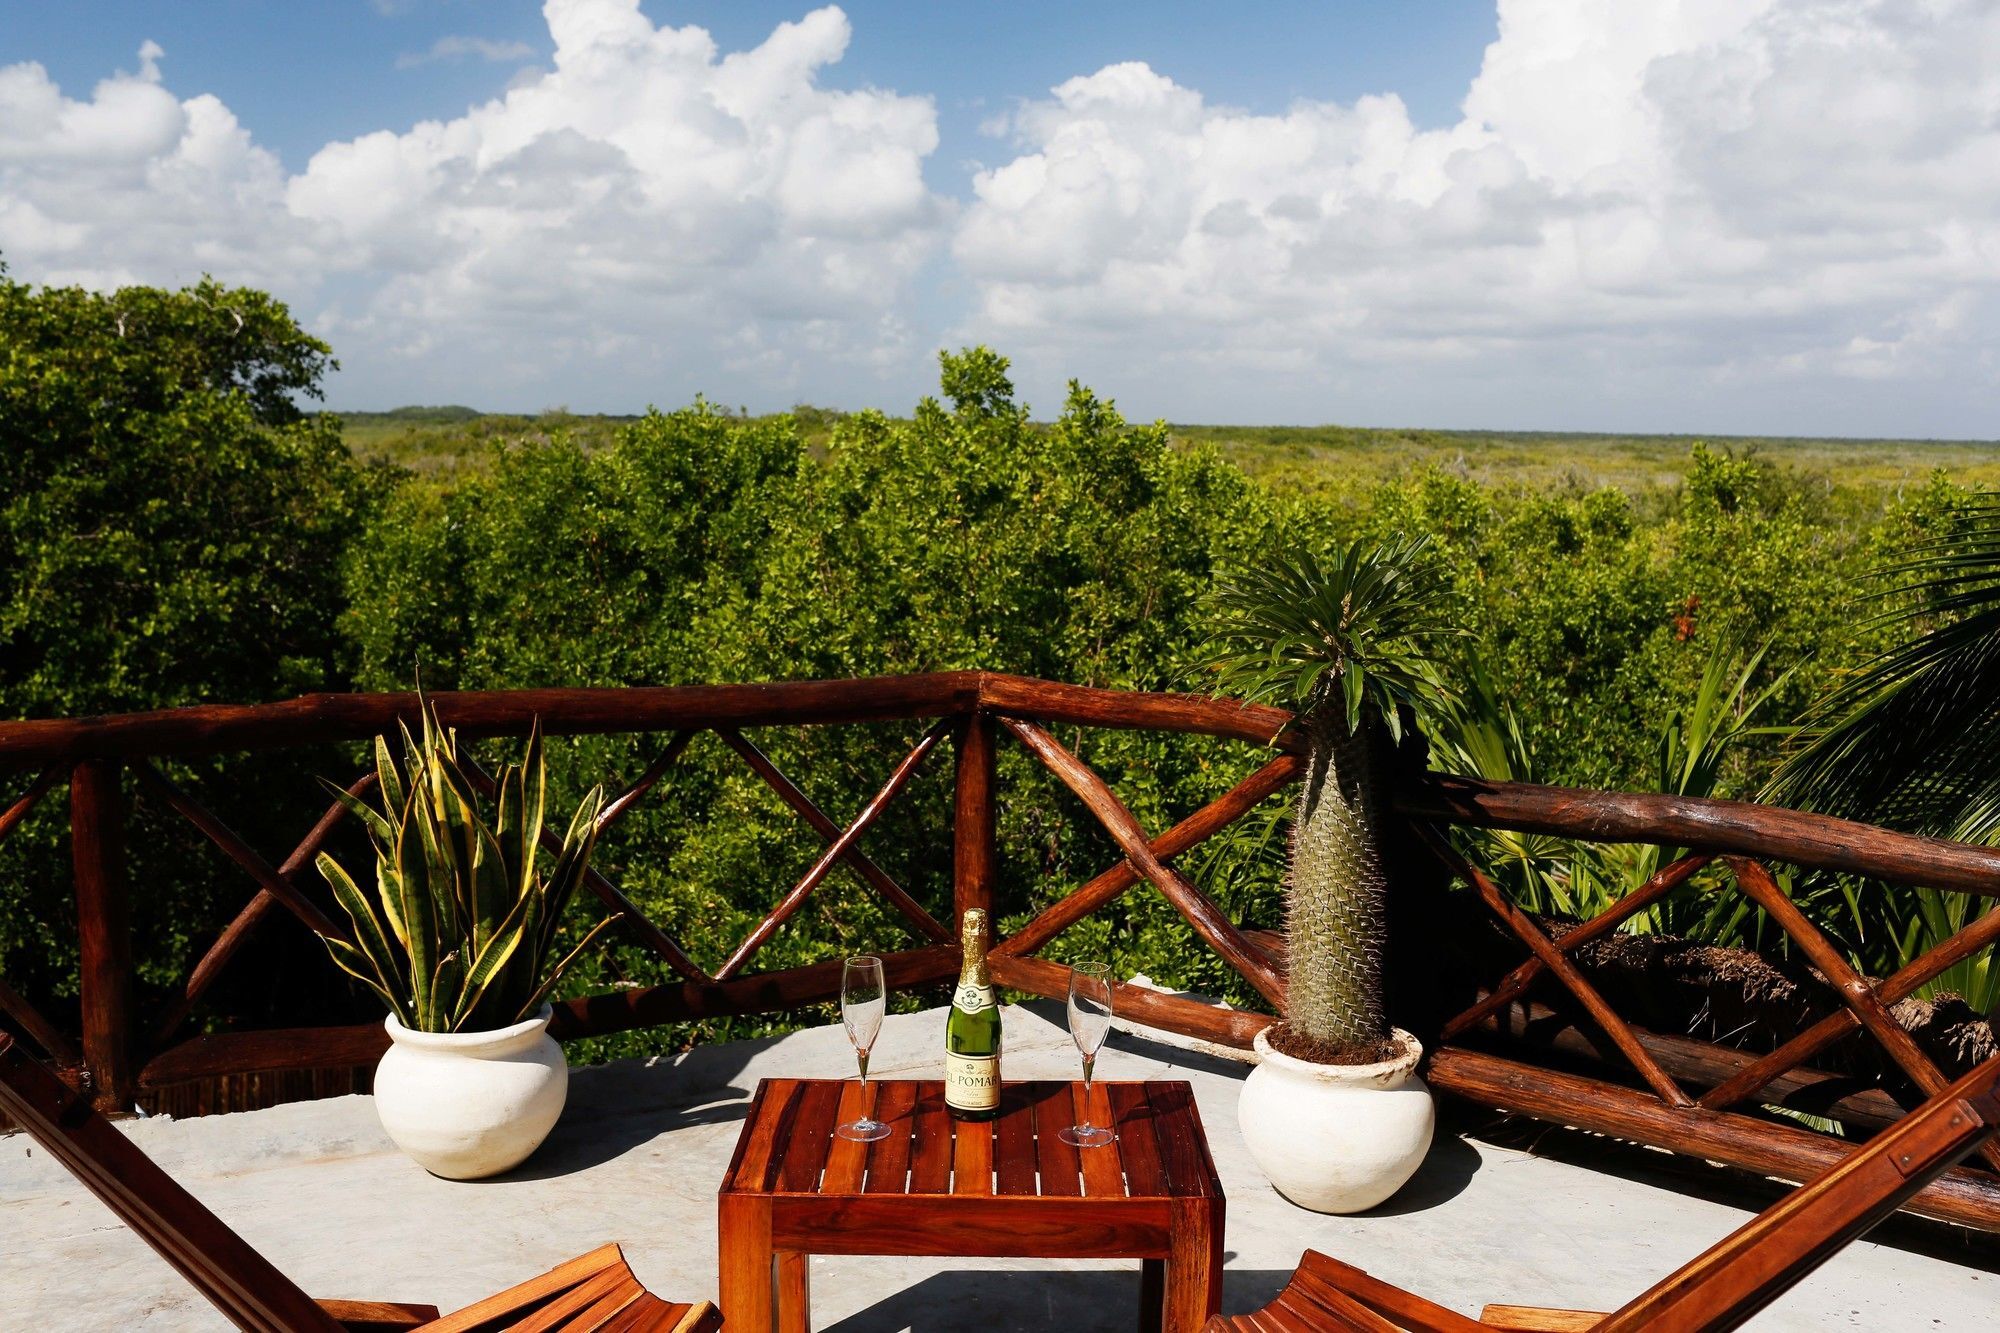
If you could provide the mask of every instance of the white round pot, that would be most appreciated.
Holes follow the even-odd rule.
[[[1432,1138],[1435,1114],[1430,1092],[1415,1072],[1423,1048],[1411,1034],[1395,1028],[1391,1036],[1402,1047],[1398,1056],[1380,1063],[1348,1066],[1319,1064],[1294,1058],[1272,1048],[1261,1031],[1253,1044],[1259,1063],[1244,1083],[1239,1102],[1239,1124],[1251,1155],[1277,1190],[1295,1204],[1318,1212],[1342,1214],[1363,1211],[1384,1201],[1405,1183],[1423,1161]]]
[[[405,1028],[392,1014],[384,1023],[393,1043],[375,1070],[374,1095],[378,1115],[392,1142],[432,1174],[451,1179],[476,1179],[508,1170],[532,1155],[558,1120],[566,1100],[568,1070],[561,1047],[547,1032],[553,1008],[545,1004],[536,1016],[503,1029],[478,1033],[426,1033]]]

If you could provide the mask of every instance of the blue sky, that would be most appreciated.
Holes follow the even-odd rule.
[[[764,410],[800,401],[900,409],[933,384],[937,348],[984,340],[1013,356],[1024,395],[1046,412],[1078,376],[1141,418],[1530,428],[1990,437],[2000,435],[1994,288],[2000,277],[2000,134],[1989,109],[2000,12],[1978,0],[1943,0],[1918,12],[1891,0],[1702,0],[1215,4],[668,4],[652,0],[0,3],[0,252],[17,278],[102,286],[217,278],[270,288],[337,348],[337,406],[457,401],[493,408],[623,410],[708,396]]]
[[[930,166],[938,188],[964,188],[963,163],[992,153],[978,125],[1019,97],[1037,96],[1075,73],[1136,59],[1220,101],[1275,112],[1296,98],[1351,98],[1390,89],[1402,94],[1422,124],[1449,124],[1497,24],[1493,6],[1476,0],[1296,0],[1258,5],[1247,18],[1232,6],[1176,0],[1114,0],[1088,5],[1021,0],[1005,3],[845,3],[856,32],[848,53],[825,81],[829,86],[924,89],[937,97],[945,145]],[[527,0],[114,0],[0,0],[0,64],[37,60],[65,87],[80,91],[121,66],[149,38],[166,48],[171,84],[180,95],[214,92],[295,171],[325,142],[456,114],[503,89],[518,65],[548,59],[552,46],[539,3]],[[655,23],[706,27],[727,50],[750,47],[810,6],[756,0],[690,4],[643,0],[641,8]],[[533,53],[521,59],[454,58],[414,61],[451,37],[474,37]]]

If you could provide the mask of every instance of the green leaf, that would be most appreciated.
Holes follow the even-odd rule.
[[[592,927],[572,950],[550,970],[542,985],[536,989],[516,1016],[515,1021],[520,1021],[533,1016],[553,992],[563,976],[585,951],[606,929],[622,918],[622,914],[614,914],[605,918]]]
[[[336,966],[362,983],[380,998],[391,1013],[407,1028],[414,1030],[418,1027],[413,1014],[404,1000],[383,987],[371,964],[357,949],[337,939],[322,937]]]
[[[454,1021],[464,988],[466,970],[461,950],[453,949],[440,958],[430,986],[431,1003],[425,1021],[425,1031],[440,1032],[457,1030]]]
[[[378,734],[374,739],[373,748],[378,788],[386,810],[399,811],[407,801],[404,787],[386,737]],[[385,829],[384,842],[390,841],[391,837]]]
[[[423,799],[409,800],[396,840],[396,855],[398,908],[405,924],[414,1012],[421,1015],[431,1011],[431,983],[437,963],[440,920],[429,880],[436,861],[429,853],[428,842],[429,828]]]
[[[331,888],[336,899],[354,925],[356,945],[384,989],[400,993],[407,983],[398,963],[398,955],[385,936],[383,925],[366,896],[332,855],[322,851],[315,860],[316,866]]]
[[[492,983],[513,958],[525,939],[534,934],[537,926],[537,909],[539,905],[536,895],[523,895],[488,943],[480,950],[466,976],[464,994],[455,1017],[454,1031],[468,1019]]]
[[[394,844],[394,831],[389,819],[362,800],[335,783],[322,777],[318,780],[338,803],[359,819],[376,845],[385,848]],[[389,803],[386,808],[394,811],[399,803]]]

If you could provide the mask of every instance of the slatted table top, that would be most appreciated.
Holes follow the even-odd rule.
[[[1184,1081],[1096,1082],[1087,1099],[1082,1082],[1004,1083],[1000,1116],[989,1122],[958,1121],[948,1114],[942,1081],[877,1080],[863,1088],[857,1080],[774,1080],[760,1082],[722,1188],[722,1193],[823,1197],[834,1196],[1011,1197],[1145,1202],[1191,1197],[1221,1201],[1222,1195],[1190,1086]],[[1091,1124],[1116,1128],[1117,1139],[1107,1146],[1079,1149],[1060,1140],[1058,1129],[1076,1123],[1087,1104]],[[857,1119],[864,1110],[891,1126],[891,1135],[872,1144],[834,1136],[833,1126]]]

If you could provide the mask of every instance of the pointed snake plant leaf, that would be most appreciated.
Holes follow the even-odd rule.
[[[520,854],[515,864],[519,875],[519,893],[532,892],[536,881],[536,867],[546,812],[546,767],[543,740],[538,716],[532,726],[528,743],[520,768],[523,786],[521,827],[519,831]]]
[[[465,968],[460,950],[454,949],[440,958],[431,985],[431,1006],[424,1031],[439,1032],[455,1030],[455,1017],[464,988]]]
[[[538,947],[543,957],[549,952],[555,932],[588,868],[598,834],[598,818],[603,805],[603,788],[592,789],[578,806],[547,889],[543,933]]]
[[[503,765],[497,775],[495,787],[499,800],[498,816],[493,827],[502,860],[503,873],[508,885],[507,895],[510,902],[520,894],[522,881],[520,873],[523,850],[521,835],[524,821],[525,773],[514,765]]]
[[[622,914],[614,914],[605,918],[592,927],[571,951],[549,971],[541,986],[537,988],[523,1006],[514,1021],[521,1021],[533,1016],[554,990],[564,975],[592,943],[609,927],[622,918]]]
[[[362,822],[371,839],[380,847],[393,846],[394,831],[388,817],[334,782],[322,777],[318,780],[340,805]],[[390,803],[385,807],[392,812],[398,808],[399,803]]]
[[[414,1030],[417,1026],[414,1016],[406,1002],[400,997],[385,989],[373,972],[371,964],[357,949],[337,939],[322,937],[336,966],[362,983],[380,998],[399,1023]]]
[[[399,872],[387,853],[378,852],[376,860],[376,881],[384,918],[391,932],[407,956],[409,945],[408,925],[402,914],[402,889]]]
[[[374,739],[373,746],[377,783],[385,808],[390,811],[400,811],[406,800],[404,785],[388,743],[386,736],[378,734]]]
[[[521,898],[484,948],[480,950],[465,976],[464,995],[455,1022],[462,1023],[516,953],[534,925],[536,900],[533,894]]]
[[[439,920],[429,882],[432,862],[427,849],[428,824],[422,799],[413,799],[407,804],[396,844],[396,889],[400,913],[405,924],[414,1014],[429,1013],[431,980],[436,966],[439,932]]]
[[[519,901],[532,895],[514,896],[499,839],[482,824],[475,822],[472,827],[479,840],[470,876],[473,907],[471,924],[474,956],[484,949]]]
[[[329,853],[321,852],[314,863],[331,888],[335,897],[354,925],[356,946],[374,972],[383,988],[401,991],[405,982],[397,962],[397,953],[385,936],[383,924],[367,897],[339,863]]]

